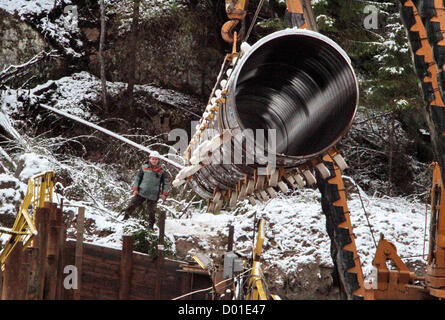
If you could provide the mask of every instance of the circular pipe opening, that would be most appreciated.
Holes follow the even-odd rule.
[[[296,30],[287,30],[275,33],[261,40],[240,60],[235,77],[235,106],[241,127],[245,129],[264,129],[267,137],[267,129],[276,129],[276,153],[292,157],[309,157],[322,153],[339,141],[348,131],[356,111],[358,96],[357,81],[349,60],[343,50],[331,40],[315,32]]]

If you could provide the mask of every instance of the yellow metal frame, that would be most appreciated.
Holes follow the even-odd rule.
[[[255,248],[254,253],[254,261],[258,261],[260,258],[262,253],[262,249],[265,237],[264,224],[264,220],[262,219],[260,219],[258,224],[257,239]]]
[[[26,194],[17,214],[16,219],[12,228],[0,228],[0,236],[7,234],[11,235],[0,254],[0,262],[2,270],[4,269],[4,264],[7,258],[18,242],[23,242],[25,250],[30,245],[33,238],[38,233],[35,224],[35,214],[37,208],[43,208],[45,202],[52,202],[54,183],[54,171],[47,171],[45,172],[34,176],[28,179],[28,185]],[[32,207],[32,215],[30,216],[29,212],[30,204]]]
[[[253,254],[253,260],[252,269],[249,281],[249,291],[246,296],[246,300],[268,300],[268,296],[265,287],[263,283],[264,280],[262,274],[260,258],[261,258],[262,251],[265,238],[265,233],[264,220],[260,218],[258,225],[257,237],[256,242],[255,248]],[[280,297],[276,295],[270,295],[273,300],[280,300]]]
[[[253,263],[251,275],[249,282],[249,288],[250,288],[249,292],[246,296],[246,300],[267,300],[267,296],[266,291],[263,284],[263,280],[261,274],[261,263],[258,261],[254,261]]]

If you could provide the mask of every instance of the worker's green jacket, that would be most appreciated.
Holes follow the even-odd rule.
[[[164,169],[161,165],[154,167],[149,162],[145,162],[139,171],[133,182],[132,188],[138,191],[138,195],[147,199],[152,200],[158,200],[161,193],[167,196],[169,189],[167,174]]]

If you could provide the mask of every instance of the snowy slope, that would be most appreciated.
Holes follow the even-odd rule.
[[[251,252],[254,218],[264,218],[266,222],[266,240],[264,244],[263,259],[268,271],[278,270],[285,275],[295,274],[305,265],[313,263],[327,267],[333,267],[330,255],[330,241],[325,229],[325,218],[321,210],[319,191],[309,189],[295,191],[293,195],[281,196],[264,203],[253,206],[245,202],[237,208],[244,214],[235,215],[231,212],[224,211],[217,216],[201,210],[192,210],[192,217],[187,219],[175,219],[170,216],[166,222],[166,232],[170,239],[195,241],[196,245],[192,252],[200,251],[206,253],[213,250],[224,249],[216,247],[221,244],[221,237],[227,237],[229,223],[235,226],[235,250],[247,258]],[[365,209],[368,215],[373,233],[378,243],[380,232],[398,248],[398,252],[404,261],[417,262],[421,263],[424,244],[425,204],[410,201],[403,198],[376,198],[362,194]],[[348,202],[359,254],[365,276],[369,276],[373,268],[371,263],[375,253],[374,244],[361,202],[358,194],[351,194]],[[124,226],[137,223],[132,219],[127,223],[118,222],[101,216],[96,222],[99,228],[111,228],[116,232],[104,238],[94,238],[89,241],[113,247],[120,247]],[[87,210],[87,215],[97,219],[94,215]],[[415,256],[415,258],[403,259]]]
[[[67,111],[71,114],[81,117],[85,120],[94,121],[99,119],[91,113],[91,108],[98,108],[94,103],[101,100],[101,84],[98,78],[84,71],[56,80],[51,80],[30,90],[24,90],[20,89],[16,90],[9,89],[4,92],[0,102],[3,110],[10,112],[18,112],[23,109],[23,103],[24,97],[29,98],[31,104],[44,100],[46,104],[62,111]],[[160,88],[148,85],[135,85],[135,91],[145,98],[150,98],[161,103],[178,108],[190,109],[191,105],[199,106],[199,102],[192,97],[172,90]],[[128,85],[121,82],[107,82],[107,92],[111,97],[115,97],[121,93]],[[134,99],[138,99],[137,95]]]
[[[22,163],[22,170],[18,172],[8,171],[0,176],[0,215],[12,212],[26,190],[26,180],[35,173],[51,169],[69,176],[72,184],[59,186],[65,195],[77,195],[76,187],[85,191],[82,196],[64,198],[64,211],[76,215],[78,206],[86,206],[86,216],[89,226],[85,236],[87,241],[106,246],[120,248],[122,235],[130,229],[143,227],[137,219],[131,219],[125,223],[119,221],[118,212],[111,207],[98,181],[106,180],[112,188],[111,192],[119,196],[122,206],[129,202],[130,188],[118,178],[122,168],[104,166],[87,162],[79,158],[61,159],[60,155],[52,154],[50,146],[60,142],[57,137],[36,143],[31,137],[19,136],[24,123],[12,119],[26,108],[24,100],[36,105],[42,100],[60,110],[64,110],[88,120],[95,121],[99,120],[93,112],[91,102],[100,99],[100,84],[98,79],[84,72],[50,82],[29,90],[7,90],[3,93],[0,103],[3,119],[0,123],[7,132],[12,130],[11,138],[16,140],[17,147],[6,149],[17,164]],[[284,286],[287,279],[299,275],[306,266],[332,267],[330,252],[330,242],[325,229],[325,217],[321,211],[320,192],[309,189],[305,189],[253,206],[244,201],[232,212],[223,211],[217,216],[195,208],[190,208],[191,218],[174,219],[178,215],[171,199],[167,205],[166,235],[178,246],[180,242],[189,242],[188,253],[200,251],[205,253],[222,251],[227,237],[229,222],[235,226],[235,250],[247,259],[252,251],[254,219],[262,217],[266,220],[266,238],[263,255],[266,274],[273,275],[275,286]],[[402,258],[422,255],[424,246],[425,204],[402,198],[379,198],[361,193],[376,241],[381,233],[396,245]],[[372,270],[371,264],[375,251],[374,243],[358,193],[350,193],[348,202],[359,254],[365,276],[369,277]],[[169,91],[148,86],[138,86],[137,89],[161,102],[175,105],[189,97]],[[110,95],[116,94],[126,86],[122,83],[108,83]],[[421,256],[403,260],[422,263]],[[75,227],[71,226],[67,233],[74,237]],[[56,194],[55,200],[59,202],[63,195]],[[317,281],[313,277],[304,281]]]

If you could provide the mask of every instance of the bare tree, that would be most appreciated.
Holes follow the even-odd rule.
[[[127,89],[128,103],[131,108],[134,102],[134,91],[135,79],[137,56],[137,43],[139,27],[140,3],[141,0],[134,0],[133,13],[131,31],[129,49],[130,47],[129,58],[128,83]]]
[[[389,160],[388,169],[388,178],[387,195],[390,196],[392,195],[392,189],[393,169],[393,154],[394,150],[395,122],[395,117],[393,113],[391,116],[391,127],[389,135],[389,144],[388,149],[389,147],[388,156]]]
[[[106,112],[108,112],[107,94],[106,81],[105,72],[104,49],[105,35],[106,31],[105,20],[105,9],[104,0],[100,0],[100,5],[101,27],[100,41],[99,52],[100,72],[101,76],[102,96],[103,105]]]

